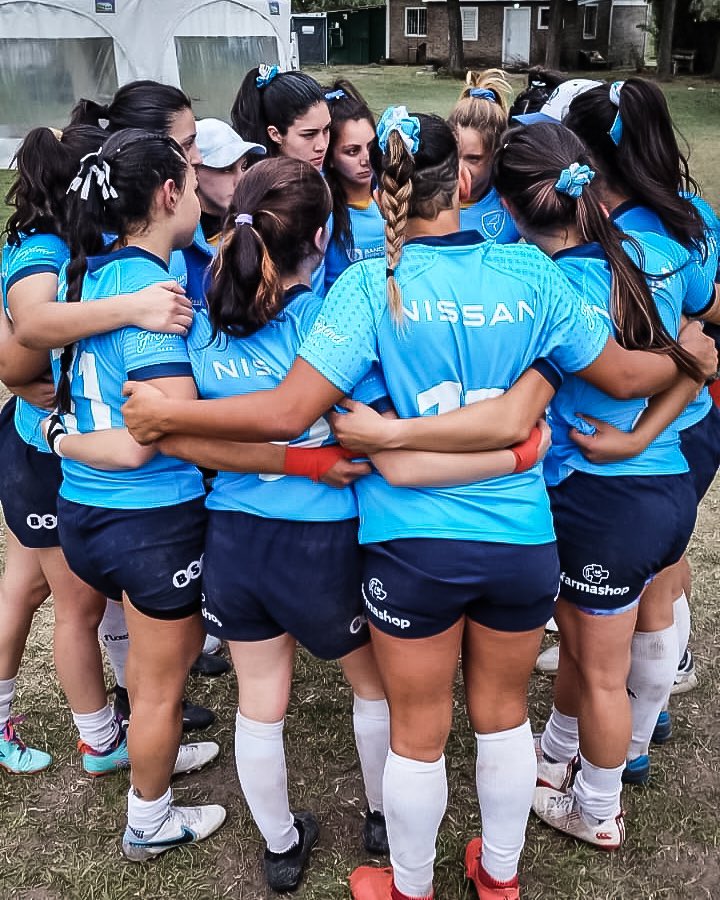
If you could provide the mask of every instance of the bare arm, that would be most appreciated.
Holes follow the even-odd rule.
[[[686,407],[697,395],[702,386],[686,376],[682,376],[672,388],[653,397],[631,432],[625,432],[590,416],[582,414],[579,415],[595,427],[595,433],[591,435],[582,434],[575,429],[570,430],[570,436],[580,448],[584,456],[592,462],[600,464],[635,457],[645,450],[652,441],[679,416]]]
[[[497,397],[479,401],[441,415],[400,419],[389,419],[354,401],[343,403],[351,411],[346,414],[333,414],[329,417],[334,431],[340,442],[351,450],[373,454],[383,450],[422,450],[448,454],[463,453],[503,448],[527,438],[537,420],[541,418],[554,392],[552,385],[537,371],[530,369],[505,393]]]
[[[50,359],[47,351],[29,351],[19,343],[13,326],[5,313],[0,309],[0,380],[8,386],[19,386],[28,384],[42,377],[48,370],[50,366]]]
[[[372,462],[386,481],[395,486],[414,487],[443,487],[473,483],[496,477],[512,474],[516,471],[518,460],[511,449],[470,453],[440,453],[421,451],[382,451],[372,455]],[[542,437],[533,458],[536,463],[545,456],[550,445],[550,429],[542,420],[539,424]]]
[[[186,335],[192,321],[192,306],[179,285],[172,280],[152,285],[135,293],[87,303],[56,303],[58,277],[51,273],[39,273],[20,280],[9,289],[8,302],[15,326],[17,339],[24,347],[41,350],[58,348],[92,335],[104,333],[128,326],[134,326],[150,331]]]
[[[164,454],[182,459],[210,469],[233,472],[267,474],[283,474],[286,446],[267,443],[258,444],[244,443],[179,434],[162,438],[156,445],[157,449]]]
[[[343,393],[301,358],[297,358],[284,380],[275,388],[238,397],[190,402],[169,399],[145,384],[128,381],[123,391],[130,398],[123,408],[126,424],[139,443],[150,443],[165,435],[178,433],[247,442],[290,440],[300,434],[343,397]]]

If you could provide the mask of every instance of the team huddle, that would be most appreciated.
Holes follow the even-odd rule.
[[[610,852],[624,843],[621,784],[645,784],[650,774],[649,746],[670,737],[669,695],[678,679],[690,687],[690,571],[685,555],[698,508],[720,465],[720,412],[714,402],[720,223],[691,178],[660,88],[638,77],[610,84],[536,72],[510,107],[511,87],[500,70],[471,74],[448,119],[390,106],[378,121],[349,81],[322,87],[307,74],[262,65],[246,73],[227,122],[194,119],[189,98],[180,89],[144,80],[121,87],[109,105],[79,100],[65,130],[33,129],[18,150],[1,268],[0,376],[13,395],[0,414],[0,495],[7,531],[6,567],[0,587],[0,765],[13,774],[39,774],[53,762],[49,753],[23,744],[10,708],[34,611],[53,593],[55,666],[77,729],[83,770],[96,777],[131,768],[123,854],[136,863],[214,834],[226,819],[223,806],[173,804],[170,779],[210,763],[220,752],[215,742],[181,743],[182,731],[202,724],[204,710],[183,700],[188,672],[226,641],[239,687],[234,750],[241,790],[266,845],[263,864],[267,885],[277,892],[296,890],[320,834],[313,812],[290,810],[283,730],[298,643],[320,660],[338,660],[353,693],[353,726],[366,800],[362,839],[367,852],[391,864],[360,866],[349,877],[354,900],[430,900],[438,831],[448,802],[445,757],[459,659],[477,748],[476,781],[483,833],[468,843],[464,867],[481,900],[518,900],[518,869],[530,810],[554,829]],[[535,664],[557,669],[552,712],[541,733],[532,735],[527,708],[528,681]],[[117,683],[114,707],[108,703],[98,631],[124,638],[104,641]],[[537,658],[545,625],[555,618],[560,649]]]

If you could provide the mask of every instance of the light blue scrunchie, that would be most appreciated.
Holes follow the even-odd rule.
[[[408,152],[413,156],[417,153],[420,143],[420,120],[415,116],[410,116],[405,106],[387,107],[377,126],[377,134],[379,146],[384,154],[387,150],[389,135],[394,131],[399,134]]]
[[[576,199],[582,195],[584,187],[590,183],[595,176],[595,172],[586,165],[581,165],[577,162],[573,162],[569,167],[562,170],[560,177],[555,185],[555,189],[560,193],[564,193]]]
[[[493,103],[497,102],[495,94],[490,90],[483,88],[472,88],[469,92],[469,96],[478,99],[483,99]]]
[[[332,101],[342,99],[346,97],[345,91],[339,88],[338,90],[327,92],[324,95],[326,101]]]
[[[625,81],[616,81],[611,84],[609,92],[609,98],[611,102],[618,110],[608,134],[615,145],[619,146],[623,131],[623,125],[619,110],[620,98],[620,93]]]
[[[258,74],[255,79],[257,88],[261,89],[267,86],[280,72],[279,66],[273,65],[261,64],[258,68]]]

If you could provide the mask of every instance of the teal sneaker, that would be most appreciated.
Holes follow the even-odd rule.
[[[130,761],[128,752],[126,730],[121,724],[115,745],[106,751],[100,752],[81,741],[78,742],[78,749],[81,753],[83,770],[92,777],[99,777],[112,774],[120,770],[130,768]]]
[[[26,746],[15,730],[15,725],[22,721],[22,717],[9,718],[0,735],[0,766],[12,774],[30,775],[42,771],[50,766],[53,758],[46,752]]]

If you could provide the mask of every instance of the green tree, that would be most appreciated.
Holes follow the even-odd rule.
[[[465,67],[464,54],[464,49],[462,37],[462,23],[460,3],[459,0],[447,0],[448,34],[448,45],[449,49],[448,62],[448,67],[451,72],[455,74],[464,74]]]
[[[667,79],[672,76],[672,48],[677,4],[677,0],[663,0],[658,4],[657,13],[659,24],[659,36],[657,48],[657,73],[660,78]]]

